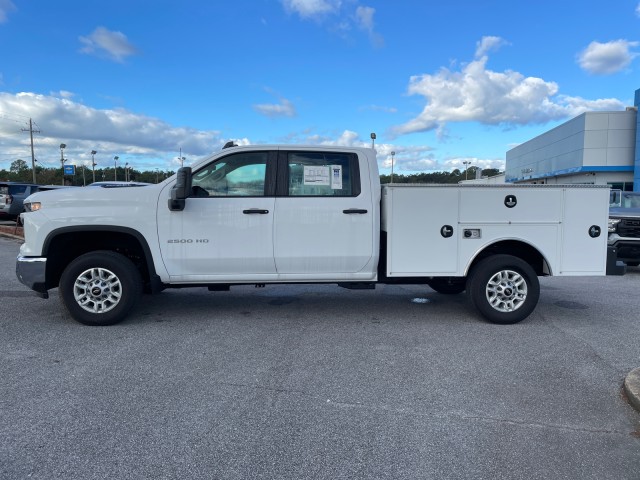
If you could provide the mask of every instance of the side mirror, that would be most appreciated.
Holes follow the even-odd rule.
[[[180,211],[184,210],[185,204],[185,199],[189,197],[191,193],[192,177],[191,167],[181,167],[177,172],[175,185],[172,187],[168,204],[169,210],[174,211]]]

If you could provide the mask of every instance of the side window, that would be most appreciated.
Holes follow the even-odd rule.
[[[208,165],[194,173],[192,177],[192,196],[197,197],[255,196],[265,196],[265,181],[268,152],[244,152],[224,157]]]
[[[9,190],[10,194],[14,195],[18,195],[23,194],[25,193],[27,189],[27,185],[10,185]]]
[[[288,196],[356,196],[360,193],[357,157],[351,154],[303,152],[290,152],[287,160],[288,168]]]

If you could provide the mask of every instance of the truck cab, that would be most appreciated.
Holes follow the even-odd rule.
[[[374,174],[369,166],[376,163],[374,153],[338,148],[320,148],[310,149],[249,147],[226,149],[223,154],[196,166],[187,172],[189,185],[179,207],[158,208],[158,238],[163,263],[172,282],[258,282],[319,281],[336,278],[346,281],[374,281],[377,274],[380,190],[377,169]]]

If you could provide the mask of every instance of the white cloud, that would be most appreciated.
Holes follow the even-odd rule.
[[[111,31],[103,27],[97,27],[89,36],[85,37],[82,36],[78,38],[84,46],[80,51],[87,54],[105,55],[112,60],[119,62],[123,62],[126,57],[133,55],[137,53],[137,49],[131,44],[123,33],[116,31]]]
[[[99,150],[101,156],[131,155],[145,159],[172,159],[181,146],[184,155],[190,158],[207,154],[219,149],[223,142],[218,131],[204,131],[186,127],[175,127],[157,118],[141,115],[122,109],[96,109],[70,100],[71,92],[64,92],[66,98],[29,93],[8,94],[0,92],[0,111],[11,112],[14,118],[28,119],[33,117],[41,131],[36,137],[36,156],[46,167],[59,160],[59,143],[67,144],[65,154],[72,158],[84,158],[91,149]],[[0,124],[0,138],[4,138],[3,153],[14,155],[18,158],[29,156],[28,135],[20,135],[21,125],[3,120]]]
[[[490,125],[509,125],[543,123],[575,116],[588,110],[619,110],[624,108],[624,104],[616,99],[587,100],[579,97],[572,97],[558,94],[559,88],[556,83],[533,77],[526,77],[521,73],[510,70],[498,72],[487,69],[486,65],[488,60],[487,51],[502,43],[498,39],[488,40],[486,36],[478,45],[477,52],[486,54],[467,64],[463,64],[458,71],[441,68],[437,73],[411,76],[407,93],[425,97],[427,104],[418,116],[406,123],[393,128],[390,134],[399,135],[442,128],[447,122],[477,122]]]
[[[381,35],[376,32],[374,27],[375,25],[374,20],[375,8],[363,6],[358,6],[355,13],[356,23],[360,28],[368,33],[370,40],[374,46],[379,47],[383,46],[384,41]]]
[[[266,91],[271,94],[278,97],[279,104],[257,104],[253,105],[254,110],[263,115],[270,117],[295,117],[297,113],[295,107],[291,101],[279,95],[269,88],[265,88]]]
[[[341,4],[341,0],[281,0],[283,5],[287,11],[298,14],[301,18],[308,19],[316,19],[321,18],[328,14],[335,13],[340,9]]]
[[[397,113],[398,111],[399,110],[395,107],[389,107],[372,104],[370,105],[364,106],[359,108],[360,112],[366,110],[379,112],[390,113]]]
[[[5,23],[8,19],[8,14],[11,12],[15,11],[16,9],[15,5],[10,1],[12,0],[0,0],[0,24]]]
[[[630,50],[640,44],[640,42],[632,42],[622,39],[611,41],[612,42],[602,43],[595,41],[590,43],[586,49],[579,53],[578,58],[578,62],[581,68],[588,72],[593,74],[606,75],[616,73],[624,69],[629,66],[638,53]]]
[[[636,15],[639,17],[640,17],[640,3],[639,3],[635,10]]]
[[[476,47],[475,58],[481,58],[487,55],[490,51],[494,51],[498,49],[502,46],[509,44],[505,40],[499,37],[493,36],[484,36],[481,40],[477,42]]]
[[[358,4],[352,0],[345,1],[339,0],[280,0],[284,8],[289,13],[297,14],[303,20],[311,20],[325,24],[329,23],[328,30],[344,38],[348,38],[348,34],[353,30],[354,25],[359,29],[367,33],[372,44],[376,47],[382,47],[385,39],[375,30],[374,16],[376,12],[375,8]]]

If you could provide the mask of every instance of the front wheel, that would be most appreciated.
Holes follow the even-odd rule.
[[[60,298],[72,317],[79,322],[86,325],[97,326],[113,325],[122,321],[133,307],[142,293],[142,282],[140,274],[132,262],[122,255],[111,251],[96,251],[82,255],[71,262],[64,271],[60,279],[59,290]]]
[[[539,297],[540,287],[536,273],[530,265],[519,258],[509,255],[495,255],[482,260],[473,268],[467,284],[467,291],[474,305],[485,318],[492,323],[499,324],[512,324],[520,322],[529,316],[536,307]]]

